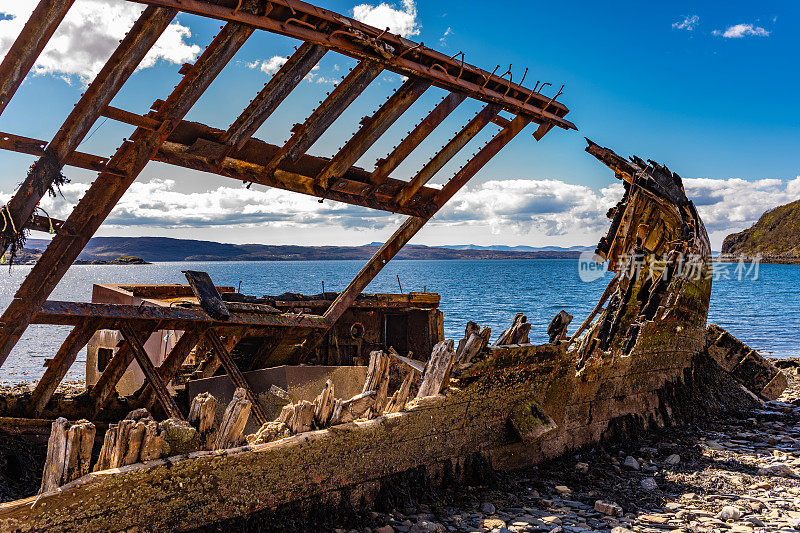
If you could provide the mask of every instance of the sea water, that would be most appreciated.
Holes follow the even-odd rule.
[[[396,260],[389,263],[364,292],[428,291],[440,293],[446,337],[458,341],[462,336],[467,320],[492,327],[492,340],[510,324],[515,312],[525,313],[532,325],[530,337],[533,343],[547,342],[546,327],[561,308],[575,316],[570,331],[574,331],[595,305],[612,274],[587,283],[578,278],[578,260],[531,260]],[[182,270],[207,271],[217,285],[240,286],[243,293],[254,295],[276,295],[284,292],[321,293],[323,281],[326,291],[341,291],[363,265],[365,261],[283,261],[279,262],[169,262],[146,265],[73,265],[49,299],[90,302],[93,283],[186,283]],[[721,268],[713,285],[709,322],[719,324],[763,354],[781,357],[800,355],[800,265],[763,265],[737,273],[734,263]],[[44,359],[53,357],[70,328],[66,326],[31,325],[0,369],[0,384],[36,380],[44,373]],[[5,309],[30,266],[16,266],[11,270],[0,271],[0,306]],[[85,364],[85,349],[79,356],[65,380],[83,379]]]

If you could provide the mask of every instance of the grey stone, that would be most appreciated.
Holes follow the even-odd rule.
[[[494,514],[496,511],[496,507],[490,502],[483,502],[480,507],[481,512],[488,514]]]
[[[643,489],[649,491],[653,491],[658,489],[658,486],[654,478],[647,477],[641,480],[640,484]]]
[[[623,466],[632,470],[639,470],[640,468],[639,462],[633,457],[631,456],[627,456],[624,461]]]

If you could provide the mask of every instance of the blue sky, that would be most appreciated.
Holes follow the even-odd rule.
[[[414,242],[425,244],[592,244],[605,228],[604,210],[619,197],[620,188],[608,171],[583,152],[584,135],[625,155],[632,153],[665,162],[686,179],[687,191],[696,198],[717,247],[726,234],[748,227],[765,209],[800,198],[800,104],[796,96],[800,72],[800,4],[793,2],[610,2],[502,2],[487,10],[485,2],[366,3],[355,11],[369,22],[377,20],[450,55],[463,50],[469,62],[488,70],[511,63],[516,80],[527,66],[526,86],[541,80],[566,89],[559,100],[566,104],[580,132],[554,131],[537,143],[527,130],[493,160]],[[151,163],[100,232],[104,235],[164,235],[241,242],[321,244],[359,244],[385,238],[399,222],[400,218],[258,187],[246,190],[237,182]],[[49,140],[81,93],[86,81],[107,56],[120,29],[106,20],[116,14],[117,26],[133,19],[140,7],[120,0],[78,0],[59,32],[55,49],[47,52],[0,119],[0,130]],[[270,77],[273,57],[290,55],[297,41],[260,32],[249,41],[187,118],[226,128]],[[135,74],[113,105],[144,114],[155,99],[165,97],[178,80],[177,69],[209,41],[221,23],[181,14],[159,58]],[[330,51],[312,74],[255,136],[277,144],[286,139],[292,123],[300,122],[355,62]],[[401,80],[388,72],[369,88],[310,151],[330,156],[356,128],[359,118],[372,112]],[[431,89],[359,163],[369,169],[444,93]],[[408,179],[479,106],[465,104],[426,145],[394,174]],[[132,128],[100,119],[96,132],[79,149],[109,156]],[[0,190],[6,198],[23,177],[33,158],[0,152]],[[0,8],[0,56],[7,48],[30,0],[5,0]],[[93,177],[90,173],[67,168],[73,183],[65,189],[65,198],[42,204],[56,215],[65,215]],[[356,2],[332,1],[322,6],[353,17]],[[436,183],[442,183],[464,160],[446,166]],[[87,38],[87,28],[104,38]],[[474,141],[477,145],[495,130]]]

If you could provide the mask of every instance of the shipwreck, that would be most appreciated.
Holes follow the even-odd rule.
[[[286,506],[368,506],[399,478],[413,472],[427,483],[455,482],[483,468],[514,469],[640,429],[682,423],[697,415],[775,399],[786,386],[785,376],[764,358],[717,326],[706,324],[711,288],[711,252],[706,230],[678,175],[657,162],[623,157],[590,141],[586,150],[622,180],[625,195],[609,213],[610,227],[594,257],[615,273],[594,309],[570,334],[573,316],[562,310],[548,326],[549,343],[531,345],[526,317],[519,313],[507,329],[493,337],[490,328],[470,322],[458,343],[444,338],[440,298],[436,293],[364,294],[364,289],[393,257],[490,159],[532,122],[537,142],[553,129],[575,130],[550,83],[536,82],[532,90],[513,80],[511,68],[498,75],[468,64],[463,53],[450,57],[398,36],[298,0],[136,0],[147,7],[49,142],[0,132],[0,147],[37,157],[26,178],[6,206],[0,242],[12,259],[29,231],[55,230],[55,236],[0,317],[0,365],[30,324],[68,325],[73,328],[34,387],[0,396],[0,437],[47,448],[42,462],[26,466],[42,473],[38,491],[0,504],[0,531],[190,530],[225,521],[272,513]],[[187,285],[96,284],[91,302],[51,301],[48,296],[149,160],[409,217],[341,293],[248,295],[214,283],[205,272],[186,271]],[[300,40],[299,47],[227,130],[187,121],[184,116],[257,29]],[[224,26],[194,64],[183,65],[179,85],[143,115],[109,105],[166,27],[180,11],[223,21]],[[279,147],[252,137],[327,52],[353,57],[358,63]],[[73,2],[41,0],[0,67],[1,114]],[[405,79],[332,158],[312,156],[306,152],[384,69]],[[392,172],[468,98],[483,106],[410,180],[391,177]],[[372,145],[429,89],[445,95],[372,171],[354,166]],[[96,171],[99,175],[64,222],[37,213],[37,202],[62,182],[65,165]],[[76,149],[101,116],[136,127],[110,159]],[[492,127],[498,131],[439,188],[428,184],[473,138]],[[88,352],[85,390],[68,389],[60,384],[82,348]]]

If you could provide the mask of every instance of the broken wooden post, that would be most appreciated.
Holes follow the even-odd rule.
[[[388,398],[388,394],[389,376],[388,377],[390,357],[382,351],[374,351],[370,353],[370,359],[367,374],[364,385],[361,392],[376,391],[375,405],[373,407],[373,412],[380,412],[385,405]]]
[[[522,313],[517,313],[514,318],[511,327],[503,332],[494,343],[494,346],[502,346],[514,344],[529,344],[530,342],[528,335],[530,331],[531,325],[527,321],[527,317]]]
[[[437,395],[448,385],[451,368],[455,358],[454,345],[453,340],[446,340],[438,343],[434,346],[433,351],[429,360],[425,367],[422,382],[416,398]]]
[[[574,317],[562,309],[552,320],[549,325],[547,331],[549,338],[549,343],[557,345],[563,340],[567,340],[567,329],[573,318]]]
[[[237,388],[231,401],[228,405],[225,411],[214,447],[216,449],[226,449],[240,445],[243,440],[243,432],[251,411],[251,402],[247,398],[247,392],[242,388]]]
[[[411,368],[405,377],[400,387],[389,399],[383,411],[385,413],[396,413],[401,411],[404,409],[410,398],[411,386],[420,378],[421,373],[416,370]]]
[[[464,339],[460,340],[455,354],[454,369],[458,371],[464,370],[472,364],[488,345],[491,333],[491,329],[488,327],[480,328],[475,322],[469,321],[465,329],[465,334]]]
[[[95,425],[85,420],[80,420],[71,425],[65,418],[61,417],[54,421],[51,426],[51,432],[48,442],[47,454],[39,494],[53,490],[88,473],[95,436]]]
[[[314,402],[314,423],[317,428],[323,428],[328,426],[333,411],[335,400],[333,383],[328,379],[322,391],[317,397]]]
[[[219,428],[216,422],[216,411],[217,401],[215,397],[207,392],[203,392],[195,397],[191,403],[188,421],[191,424],[197,429],[203,450],[209,450],[213,449],[218,433]]]

